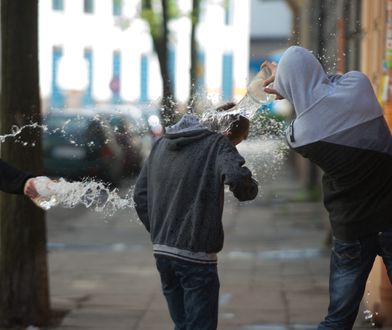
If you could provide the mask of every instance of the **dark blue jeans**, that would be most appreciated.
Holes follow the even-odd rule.
[[[330,304],[328,309],[328,313],[324,321],[320,323],[318,330],[351,330],[357,316],[359,308],[365,289],[367,279],[377,255],[381,256],[386,267],[390,281],[392,282],[392,229],[354,241],[344,241],[334,238],[333,243],[330,265],[330,280],[329,284],[330,298]]]
[[[174,258],[155,255],[157,268],[160,274],[163,292],[167,301],[168,306],[171,317],[175,325],[175,330],[217,330],[219,293],[219,287],[220,287],[216,264],[208,265],[189,262]]]

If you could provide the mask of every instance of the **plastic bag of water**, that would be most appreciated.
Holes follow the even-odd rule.
[[[34,184],[39,195],[39,196],[32,200],[38,206],[45,210],[49,210],[52,207],[58,205],[58,200],[56,196],[56,192],[54,188],[53,188],[56,183],[57,182],[45,176],[38,176],[33,179]]]
[[[275,99],[273,94],[269,94],[264,91],[265,85],[264,87],[264,82],[267,78],[271,76],[272,72],[271,71],[268,67],[263,67],[256,75],[251,81],[248,86],[247,91],[248,96],[252,98],[254,102],[256,102],[260,104],[266,104],[271,102]],[[268,87],[272,87],[272,83],[268,85]]]

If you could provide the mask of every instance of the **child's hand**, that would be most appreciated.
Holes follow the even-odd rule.
[[[277,63],[275,62],[264,61],[261,65],[261,68],[267,67],[271,72],[271,75],[264,81],[264,85],[265,87],[269,85],[270,83],[274,82],[276,73],[277,65]]]
[[[269,87],[267,86],[274,82],[276,74],[277,64],[278,63],[272,62],[272,63],[268,61],[264,61],[261,66],[263,69],[263,67],[267,67],[270,69],[271,73],[271,74],[264,82],[264,91],[269,94],[273,94],[277,97],[274,98],[277,100],[284,99],[276,90],[271,87]]]
[[[39,195],[36,189],[34,182],[34,178],[31,178],[27,180],[24,186],[24,194],[28,197],[32,199],[36,198]]]

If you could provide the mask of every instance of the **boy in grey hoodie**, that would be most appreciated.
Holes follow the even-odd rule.
[[[350,330],[354,324],[370,270],[377,255],[381,256],[387,269],[389,278],[392,283],[392,136],[383,116],[383,112],[378,102],[369,79],[361,72],[351,71],[342,75],[328,76],[316,58],[306,49],[293,45],[285,51],[277,67],[270,63],[266,63],[274,73],[265,85],[274,80],[274,87],[264,90],[287,100],[294,106],[296,117],[287,133],[287,140],[290,147],[319,166],[324,172],[322,184],[324,197],[324,204],[329,214],[333,235],[333,244],[330,267],[330,303],[325,320],[318,325],[318,330]]]
[[[238,116],[231,127],[224,135],[210,131],[194,115],[185,115],[176,125],[168,128],[165,135],[155,143],[148,159],[142,169],[136,183],[134,195],[135,207],[141,221],[150,233],[157,267],[161,277],[162,287],[176,330],[213,330],[217,328],[219,281],[217,270],[217,253],[222,249],[224,237],[222,222],[222,216],[224,197],[224,184],[228,185],[235,197],[241,201],[251,200],[256,197],[258,190],[257,184],[248,168],[243,166],[245,162],[234,146],[247,137],[250,122],[246,118]]]

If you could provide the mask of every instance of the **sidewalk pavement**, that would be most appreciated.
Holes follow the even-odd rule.
[[[318,323],[325,315],[328,305],[328,280],[329,250],[325,245],[327,218],[321,203],[297,202],[292,200],[301,187],[288,170],[279,173],[274,180],[262,181],[260,195],[255,202],[240,204],[230,198],[226,203],[224,212],[225,244],[223,251],[219,255],[219,271],[221,284],[219,320],[219,330],[295,330],[316,329]],[[58,324],[48,329],[68,330],[87,329],[142,330],[166,330],[174,328],[169,316],[165,301],[161,292],[159,277],[155,267],[148,235],[144,229],[137,221],[134,213],[122,212],[107,220],[101,214],[81,208],[66,210],[57,208],[48,212],[48,228],[51,299],[52,307],[58,316]],[[355,329],[370,329],[371,325],[360,310]]]

